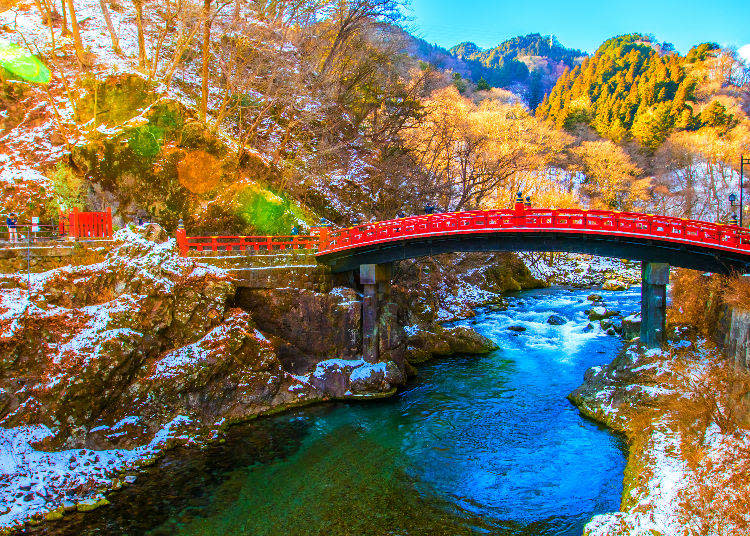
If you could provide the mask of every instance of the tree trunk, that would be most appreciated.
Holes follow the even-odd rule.
[[[142,0],[132,0],[136,10],[136,17],[138,38],[139,58],[139,68],[145,68],[147,64],[147,58],[145,40],[143,23]]]
[[[40,13],[44,25],[51,26],[52,23],[49,11],[46,7],[46,4],[42,5],[42,2],[39,0],[35,0],[36,7]]]
[[[119,40],[114,28],[108,9],[104,0],[100,0],[100,6],[106,23],[112,40],[113,49],[116,54],[123,57],[123,53],[121,49],[119,44]]]
[[[86,63],[85,53],[80,33],[80,29],[78,23],[75,11],[73,0],[66,0],[70,19],[73,38],[76,55],[79,61],[83,65],[87,64]]]
[[[202,52],[202,88],[201,111],[201,119],[205,124],[207,117],[208,95],[208,81],[209,61],[211,28],[210,13],[211,0],[204,0],[204,30]]]
[[[66,9],[65,0],[61,0],[61,4],[62,24],[62,35],[70,35],[70,32],[68,28],[67,19],[67,14]]]

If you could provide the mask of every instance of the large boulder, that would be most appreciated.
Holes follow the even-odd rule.
[[[622,323],[622,337],[627,340],[631,340],[635,338],[640,336],[641,320],[640,312],[623,318]]]
[[[452,354],[485,354],[498,349],[498,346],[491,340],[478,333],[474,330],[465,326],[458,326],[449,330],[450,335],[449,342]]]
[[[379,395],[385,393],[405,381],[405,375],[397,364],[391,361],[374,363],[367,363],[360,359],[354,360],[330,359],[318,363],[315,368],[309,375],[309,383],[328,397],[339,398],[354,396]]]
[[[444,356],[456,354],[486,354],[499,348],[494,342],[478,333],[470,327],[464,326],[457,326],[449,328],[439,325],[423,326],[413,331],[412,335],[407,339],[407,360],[411,363],[418,363],[426,361],[436,356]]]
[[[628,284],[622,281],[614,279],[610,279],[605,282],[602,286],[603,290],[610,291],[624,291],[628,289]]]

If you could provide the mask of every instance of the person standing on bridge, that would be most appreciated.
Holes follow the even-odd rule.
[[[14,213],[10,213],[6,219],[6,224],[8,228],[9,235],[9,239],[10,243],[18,243],[17,228],[18,216]]]

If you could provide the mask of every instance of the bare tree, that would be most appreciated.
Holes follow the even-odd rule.
[[[100,4],[101,10],[111,37],[113,47],[113,51],[118,55],[123,56],[123,53],[120,46],[118,37],[117,35],[110,16],[108,8],[104,0],[100,0]]]
[[[211,7],[211,0],[204,0],[203,42],[202,45],[202,83],[201,104],[200,108],[202,121],[206,123],[209,91],[209,69],[211,38],[211,19],[210,15]]]
[[[138,42],[139,58],[139,68],[144,69],[148,66],[148,61],[146,48],[143,9],[143,0],[131,0],[134,6],[136,11],[137,38]]]
[[[80,34],[80,29],[76,15],[74,5],[74,0],[66,0],[67,2],[68,12],[70,20],[74,44],[76,55],[81,65],[85,65],[88,63]]]
[[[320,68],[321,74],[325,75],[330,71],[337,58],[346,51],[347,43],[358,33],[368,26],[368,24],[376,20],[383,20],[396,21],[401,17],[399,8],[401,4],[396,0],[344,0],[337,2],[332,2],[323,15],[327,18],[326,25],[329,29],[326,33],[329,43]]]

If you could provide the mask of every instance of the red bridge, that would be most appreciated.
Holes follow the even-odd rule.
[[[281,251],[300,250],[314,250],[320,262],[330,265],[334,272],[353,270],[364,264],[375,264],[457,251],[565,251],[652,262],[661,262],[676,266],[721,273],[750,271],[750,231],[737,226],[634,213],[621,213],[613,211],[533,209],[521,205],[512,210],[474,211],[417,216],[377,222],[333,231],[327,227],[315,228],[312,236],[237,236],[187,237],[183,229],[177,232],[178,245],[182,256],[190,256],[192,252],[214,251],[274,254]]]
[[[518,202],[513,210],[494,210],[425,215],[371,223],[354,227],[335,230],[325,227],[315,228],[313,236],[295,237],[225,237],[187,238],[183,229],[178,231],[177,238],[181,253],[186,256],[195,250],[262,252],[270,254],[280,251],[299,249],[315,250],[318,262],[329,265],[333,272],[354,272],[358,274],[357,282],[363,293],[363,333],[368,361],[377,358],[377,338],[378,296],[387,296],[393,261],[452,252],[541,251],[584,253],[643,262],[641,339],[649,346],[657,346],[663,341],[665,330],[666,289],[670,265],[724,274],[750,272],[750,231],[736,226],[650,215],[607,211],[533,208]]]
[[[316,257],[337,272],[354,269],[363,264],[374,264],[456,251],[560,251],[592,254],[617,258],[666,263],[676,266],[721,273],[750,271],[750,230],[737,226],[633,213],[622,213],[609,211],[532,209],[522,205],[512,210],[476,211],[418,216],[373,223],[334,231],[320,229],[320,248]]]

